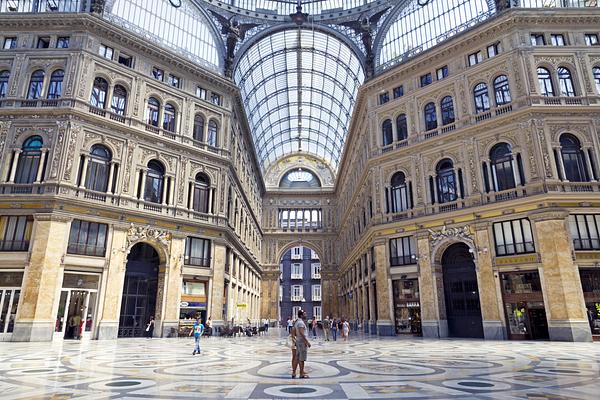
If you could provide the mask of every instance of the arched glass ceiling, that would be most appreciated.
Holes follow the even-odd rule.
[[[431,0],[426,6],[420,6],[418,0],[405,0],[406,5],[402,7],[394,22],[390,25],[384,38],[378,57],[378,71],[386,69],[418,53],[428,49],[440,42],[488,18],[495,13],[495,0]]]
[[[220,58],[214,35],[206,19],[197,7],[188,0],[181,0],[182,6],[178,8],[173,7],[168,0],[115,0],[112,6],[104,14],[105,18],[144,38],[177,52],[198,63],[215,70],[219,70]]]
[[[236,9],[241,9],[263,13],[283,15],[287,15],[295,13],[298,4],[298,0],[221,0],[217,1],[211,0],[204,0],[210,3],[217,3],[228,4],[232,6]],[[301,0],[302,12],[313,15],[320,14],[325,11],[344,11],[379,1],[382,2],[382,0]]]
[[[365,77],[362,65],[354,52],[340,40],[326,33],[298,28],[276,32],[258,41],[241,56],[233,76],[241,91],[250,124],[257,154],[264,170],[277,160],[291,153],[302,152],[313,154],[327,163],[333,171],[337,170],[357,92]]]

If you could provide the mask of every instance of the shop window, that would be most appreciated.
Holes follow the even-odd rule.
[[[390,260],[391,266],[397,266],[415,264],[416,262],[416,247],[413,236],[406,236],[408,237],[403,237],[391,239],[389,243],[390,249]]]
[[[431,73],[427,73],[427,74],[421,76],[420,79],[420,83],[421,87],[424,87],[432,83],[432,77]]]
[[[436,69],[436,78],[437,80],[441,80],[447,77],[449,72],[447,64],[446,66]]]
[[[50,47],[50,37],[45,36],[43,37],[39,37],[37,41],[36,48],[41,49],[46,49]]]
[[[29,243],[33,224],[33,218],[30,216],[0,216],[0,251],[27,251],[29,247]]]
[[[509,339],[548,339],[548,329],[543,296],[539,274],[536,270],[529,272],[514,272],[501,274],[501,278],[502,294],[506,316]]]
[[[66,36],[62,36],[64,37],[58,37],[57,40],[56,44],[56,48],[60,49],[64,49],[69,48],[70,42],[70,37]]]
[[[402,85],[401,86],[395,87],[393,90],[393,95],[394,99],[401,97],[404,95],[404,89]]]
[[[211,241],[207,239],[204,239],[192,237],[188,237],[186,240],[185,259],[185,264],[189,265],[205,267],[210,267],[211,255]]]
[[[600,42],[598,34],[594,33],[589,33],[584,35],[585,44],[588,46],[596,46],[600,44]]]
[[[99,48],[99,54],[100,56],[105,58],[111,60],[113,59],[114,51],[115,50],[111,47],[103,44],[101,44]]]
[[[17,38],[15,37],[6,37],[4,40],[3,49],[7,50],[11,49],[15,49],[17,45]]]
[[[402,280],[394,280],[392,285],[394,300],[394,310],[396,326],[395,325],[396,334],[406,334],[421,335],[420,302],[419,284],[417,279],[404,279]]]
[[[79,220],[72,220],[69,241],[67,249],[67,253],[72,254],[101,257],[105,255],[106,247],[106,241],[108,226],[104,224]]]
[[[576,250],[600,250],[600,214],[580,214],[576,215],[570,215],[569,220],[570,231],[575,251]]]
[[[596,268],[594,269],[580,269],[580,275],[589,325],[593,335],[600,335],[600,269]]]
[[[527,219],[518,219],[495,223],[494,222],[493,227],[497,256],[501,256],[519,254],[530,253],[535,252],[533,237],[530,221]]]
[[[202,281],[194,281],[184,280],[182,284],[182,295],[199,296],[206,296],[206,283]]]

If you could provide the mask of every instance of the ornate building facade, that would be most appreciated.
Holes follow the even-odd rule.
[[[146,9],[139,1],[82,1],[38,2],[0,0],[0,285],[0,339],[22,341],[85,338],[101,339],[144,335],[151,317],[155,317],[155,336],[185,335],[193,318],[212,319],[214,327],[280,319],[280,265],[286,253],[299,246],[312,249],[320,262],[320,314],[345,317],[370,334],[588,341],[600,333],[600,108],[600,10],[597,5],[537,8],[537,2],[466,1],[466,8],[449,10],[462,23],[416,46],[401,22],[438,2],[365,2],[341,16],[311,9],[314,16],[249,13],[244,18],[222,5],[187,0],[175,13]],[[311,29],[303,25],[307,18],[323,23]],[[223,16],[241,17],[241,26]]]

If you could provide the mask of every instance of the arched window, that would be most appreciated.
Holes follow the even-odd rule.
[[[407,185],[405,176],[403,172],[396,172],[391,179],[391,197],[390,212],[395,213],[405,211],[410,208],[409,195],[408,187]]]
[[[589,181],[586,165],[582,148],[579,140],[575,136],[566,133],[560,136],[561,156],[566,180],[574,182],[585,182]]]
[[[197,141],[203,141],[204,137],[204,133],[205,121],[204,117],[200,114],[196,114],[194,118],[193,135],[193,139]]]
[[[554,90],[550,73],[546,68],[540,67],[537,70],[538,80],[540,88],[540,92],[542,96],[554,96]]]
[[[596,86],[597,93],[600,94],[600,67],[594,67],[593,70],[592,69],[594,79]],[[0,86],[2,81],[1,74],[0,75]],[[2,97],[1,95],[1,91],[0,93],[0,97]],[[8,77],[7,80],[8,82]]]
[[[62,89],[64,77],[64,70],[59,69],[53,72],[50,79],[47,96],[47,99],[57,99],[61,97],[62,93]]]
[[[508,143],[500,143],[495,145],[490,152],[490,157],[492,172],[493,184],[496,191],[501,191],[515,188],[516,184],[514,166],[514,160],[511,147]]]
[[[393,141],[393,131],[392,122],[390,119],[386,119],[383,123],[382,125],[383,145],[386,146],[392,143]]]
[[[123,86],[119,85],[115,85],[111,102],[111,111],[115,114],[123,116],[125,113],[127,102],[127,90]]]
[[[10,71],[6,70],[2,71],[0,71],[0,99],[6,97],[6,96],[8,92],[8,84],[10,76]]]
[[[207,144],[214,147],[217,147],[218,135],[218,127],[216,122],[211,120],[208,125],[208,133]]]
[[[148,164],[148,168],[145,185],[144,200],[149,202],[156,203],[161,203],[162,196],[164,188],[164,182],[165,168],[159,161],[155,160],[151,160]]]
[[[30,81],[29,88],[27,96],[28,99],[33,100],[41,98],[43,85],[45,74],[43,70],[37,70],[32,73]]]
[[[108,192],[108,186],[110,163],[112,156],[110,150],[101,145],[94,145],[91,149],[86,175],[85,188],[91,190],[102,192]]]
[[[571,97],[575,96],[575,92],[571,74],[570,70],[564,67],[559,67],[557,70],[557,74],[561,96]]]
[[[396,119],[397,140],[400,141],[408,139],[408,135],[407,118],[405,114],[400,114]]]
[[[100,77],[96,77],[94,81],[91,95],[90,104],[94,107],[104,109],[106,105],[106,99],[108,88],[108,82],[104,79]]]
[[[171,103],[167,103],[164,108],[163,115],[163,129],[170,132],[176,132],[176,113],[175,108]]]
[[[22,147],[22,152],[18,160],[17,168],[15,178],[15,183],[20,184],[30,184],[35,182],[40,164],[41,154],[41,150],[43,143],[41,136],[32,136],[25,141]]]
[[[209,209],[209,202],[210,180],[206,175],[202,173],[198,173],[195,178],[194,186],[193,205],[193,210],[199,212],[204,213],[208,213]]]
[[[488,88],[485,83],[480,83],[475,86],[473,92],[475,107],[475,112],[478,113],[489,111],[490,107]]]
[[[425,129],[428,131],[437,128],[437,118],[435,104],[432,102],[429,103],[424,106]]]
[[[158,127],[159,123],[160,103],[156,98],[152,97],[148,98],[147,111],[147,121],[148,125],[152,125],[153,126]]]
[[[450,124],[455,122],[455,115],[454,110],[453,101],[451,96],[445,96],[441,101],[440,108],[441,106],[442,125]]]
[[[443,159],[436,165],[436,179],[438,195],[438,203],[442,203],[451,202],[457,200],[457,190],[456,177],[453,164],[450,159]]]
[[[494,79],[494,90],[497,107],[498,106],[510,103],[512,100],[510,92],[509,87],[508,79],[506,75],[500,75]]]

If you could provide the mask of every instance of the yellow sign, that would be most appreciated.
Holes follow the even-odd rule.
[[[238,303],[237,306],[239,308],[246,308],[247,306],[247,304],[245,303]]]

